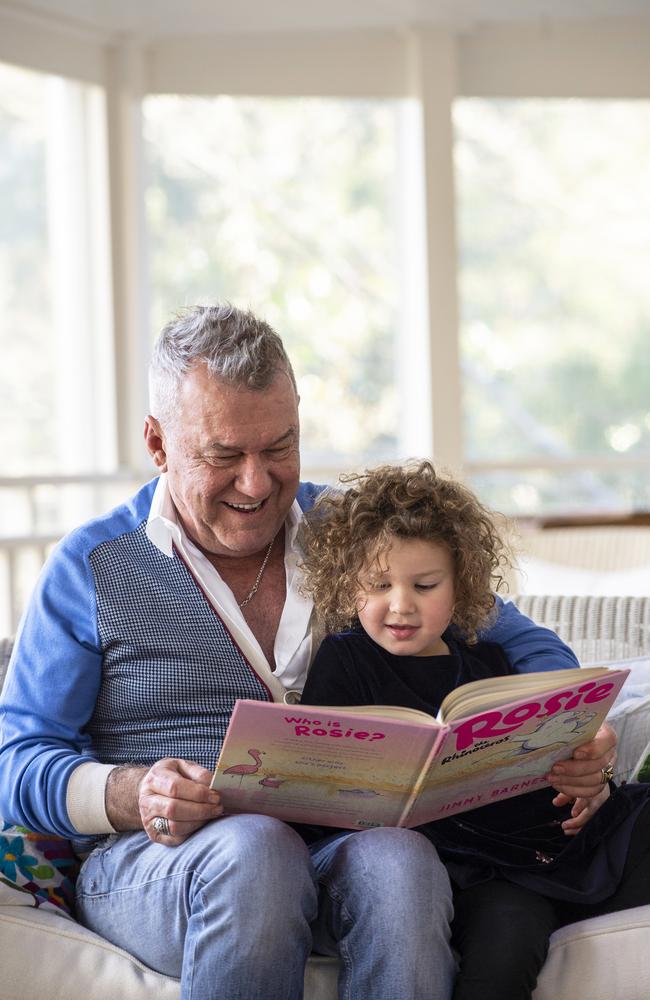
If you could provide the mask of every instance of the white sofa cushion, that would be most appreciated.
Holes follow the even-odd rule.
[[[650,577],[650,565],[632,568],[613,570],[594,568],[585,568],[565,563],[552,562],[529,556],[523,556],[518,561],[517,576],[513,586],[519,594],[543,594],[552,592],[561,595],[578,595],[605,596],[609,595],[644,596],[648,595],[648,581]]]
[[[155,973],[124,952],[59,913],[4,905],[0,898],[1,1000],[117,1000],[180,1000],[179,981]],[[548,957],[541,974],[533,1000],[633,1000],[646,1000],[650,994],[650,966],[645,959],[650,930],[650,909],[650,905],[568,925],[553,934]],[[305,1000],[336,1000],[338,963],[332,959],[315,956],[309,960],[305,978]]]
[[[565,926],[552,935],[549,953],[532,1000],[611,1000],[646,1000],[650,995],[650,965],[646,959],[648,941],[650,937],[650,904]]]
[[[5,1000],[88,1000],[178,1000],[180,994],[178,981],[159,975],[72,920],[50,910],[4,905],[0,901],[0,996]]]

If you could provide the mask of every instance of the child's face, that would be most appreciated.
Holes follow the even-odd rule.
[[[393,654],[419,656],[445,654],[449,650],[441,638],[452,617],[454,600],[453,564],[451,554],[446,546],[421,539],[396,539],[387,553],[381,557],[379,568],[370,557],[360,580],[362,587],[357,599],[358,615],[361,625],[369,636],[382,647]]]

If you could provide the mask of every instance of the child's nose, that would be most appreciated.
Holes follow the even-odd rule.
[[[415,610],[415,606],[412,594],[408,588],[404,587],[397,587],[392,589],[391,596],[390,610],[394,613],[399,614],[410,614]]]

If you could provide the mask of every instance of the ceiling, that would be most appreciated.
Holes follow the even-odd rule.
[[[328,0],[324,3],[319,0],[0,0],[0,8],[28,16],[54,16],[59,23],[146,38],[166,37],[176,35],[323,31],[333,31],[345,29],[396,28],[412,25],[451,25],[459,30],[475,28],[502,22],[525,22],[540,23],[584,19],[650,17],[650,0]]]

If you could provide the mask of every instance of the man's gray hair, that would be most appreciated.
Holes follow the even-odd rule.
[[[256,390],[267,389],[279,372],[287,374],[296,390],[295,375],[280,337],[269,325],[249,311],[239,309],[227,303],[208,306],[196,306],[180,314],[163,328],[154,346],[149,369],[149,389],[151,414],[164,422],[173,414],[179,384],[185,375],[199,362],[205,362],[209,374],[230,384]]]

